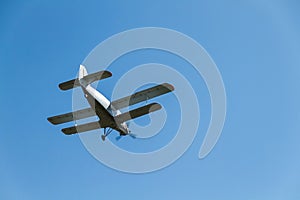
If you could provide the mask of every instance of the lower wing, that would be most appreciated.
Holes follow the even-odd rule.
[[[89,123],[80,125],[71,127],[65,128],[62,129],[62,132],[67,135],[71,135],[74,134],[88,131],[98,129],[102,128],[101,127],[99,122],[91,122]]]
[[[90,117],[95,116],[97,116],[96,115],[95,111],[91,108],[87,108],[85,109],[80,110],[73,112],[71,112],[55,116],[47,118],[49,122],[50,122],[55,125],[64,123],[73,121]]]
[[[114,117],[115,122],[118,124],[122,123],[124,122],[150,113],[161,109],[162,108],[160,104],[156,103],[152,103],[152,104],[147,105],[130,111],[125,113],[123,113]],[[83,132],[89,131],[102,128],[99,121],[96,122],[92,122],[85,124],[74,126],[62,129],[62,132],[67,135],[70,135]]]
[[[161,109],[162,108],[160,104],[156,103],[151,103],[151,104],[141,107],[138,108],[125,113],[123,113],[114,117],[114,118],[117,123],[121,123],[139,117],[150,113]]]

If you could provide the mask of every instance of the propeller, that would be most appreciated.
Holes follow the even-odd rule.
[[[135,134],[134,134],[131,133],[127,135],[134,139],[136,139],[137,138]],[[119,141],[123,136],[120,135],[115,138],[117,140],[115,141]]]
[[[135,134],[129,133],[131,134],[128,134],[131,138],[136,139],[137,138]]]

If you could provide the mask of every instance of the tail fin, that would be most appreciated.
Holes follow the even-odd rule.
[[[82,65],[80,65],[78,78],[79,80],[83,78],[84,76],[88,75],[86,68]]]
[[[79,71],[78,78],[80,85],[84,86],[82,87],[87,87],[91,82],[84,79],[84,77],[88,75],[86,68],[82,65],[80,65]]]

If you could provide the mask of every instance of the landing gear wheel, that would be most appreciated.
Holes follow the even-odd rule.
[[[101,135],[101,138],[104,142],[106,137],[105,135]]]

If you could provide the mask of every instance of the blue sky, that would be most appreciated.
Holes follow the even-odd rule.
[[[280,199],[294,200],[300,198],[299,123],[300,116],[299,71],[300,59],[298,55],[300,48],[299,2],[295,1],[230,1],[112,1],[108,2],[96,1],[44,1],[2,1],[0,5],[0,62],[1,66],[0,103],[0,199],[97,199],[101,198],[116,199],[122,198],[127,199],[247,199],[251,200]],[[80,63],[96,45],[110,36],[125,30],[147,26],[153,26],[169,28],[182,32],[193,38],[205,48],[215,61],[222,75],[227,94],[227,118],[221,138],[209,156],[202,160],[198,160],[198,152],[209,121],[209,98],[203,81],[185,68],[180,68],[180,64],[185,65],[183,61],[162,52],[146,51],[129,54],[116,61],[111,67],[113,74],[120,75],[119,65],[126,65],[128,69],[136,65],[151,62],[162,62],[173,66],[191,79],[198,91],[197,96],[202,101],[200,128],[195,141],[186,153],[172,165],[162,170],[147,174],[136,175],[119,172],[111,169],[100,163],[87,152],[77,136],[67,137],[60,133],[60,127],[53,126],[45,119],[49,116],[70,111],[72,107],[72,92],[59,92],[58,83],[75,77]],[[136,152],[142,149],[141,143],[151,148],[151,140],[144,141],[125,139],[122,143],[133,151],[136,143]],[[117,80],[118,75],[103,83],[103,93],[109,95],[111,85]],[[163,143],[171,137],[162,137]]]

